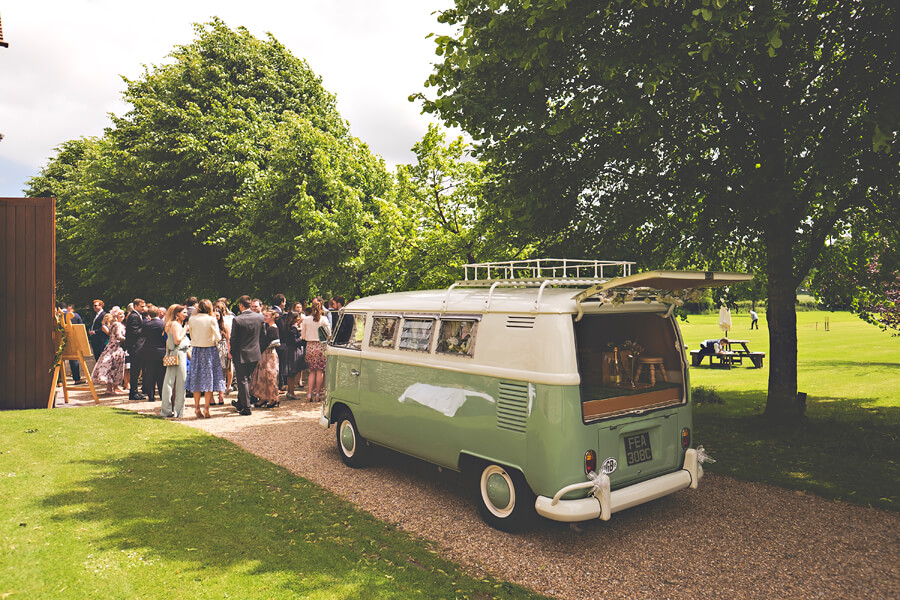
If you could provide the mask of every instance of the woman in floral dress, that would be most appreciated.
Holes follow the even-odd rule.
[[[217,348],[226,384],[225,389],[230,389],[231,380],[233,376],[231,369],[230,346],[230,329],[225,318],[227,311],[227,305],[221,301],[217,301],[214,306],[214,314],[222,338],[217,343]],[[218,405],[224,405],[224,391],[218,391]]]
[[[277,324],[278,314],[273,310],[267,310],[263,312],[265,320],[265,333],[261,340],[262,352],[260,360],[252,375],[250,388],[251,394],[259,398],[258,408],[273,408],[279,405],[278,395],[279,359],[276,349],[280,344],[279,334]]]
[[[108,330],[109,336],[109,341],[99,357],[95,365],[91,375],[94,382],[106,385],[106,394],[123,393],[119,386],[124,383],[125,359],[125,350],[120,346],[125,337],[125,329],[123,324],[124,314],[119,307],[115,305],[104,319],[104,330]]]
[[[324,372],[326,365],[326,345],[322,340],[328,338],[332,332],[328,318],[324,314],[321,300],[315,299],[312,304],[312,311],[310,315],[304,317],[301,326],[302,337],[306,342],[305,358],[310,371],[309,382],[308,401],[313,402],[324,400]],[[323,330],[321,336],[319,330]]]

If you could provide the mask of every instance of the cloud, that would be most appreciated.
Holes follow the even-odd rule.
[[[432,117],[419,114],[420,106],[407,101],[409,95],[421,90],[435,60],[434,43],[424,36],[442,30],[431,12],[451,6],[452,0],[344,0],[340,2],[259,0],[249,3],[236,0],[159,0],[150,4],[103,0],[13,0],[2,3],[4,38],[11,46],[0,50],[0,132],[6,137],[0,144],[0,177],[22,179],[9,184],[20,190],[26,178],[35,174],[55,153],[54,148],[68,139],[100,135],[109,124],[108,113],[122,114],[127,108],[120,96],[126,87],[121,77],[139,78],[145,65],[160,65],[177,44],[189,44],[194,39],[193,24],[207,22],[216,14],[231,27],[245,26],[254,36],[262,37],[269,32],[299,58],[304,58],[338,100],[338,108],[351,127],[351,131],[391,166],[414,159],[410,147],[423,136]],[[23,177],[23,165],[33,170]]]

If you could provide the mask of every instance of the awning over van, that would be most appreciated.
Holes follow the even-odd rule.
[[[717,287],[746,282],[753,279],[753,275],[741,273],[703,271],[650,271],[619,278],[615,278],[603,283],[592,286],[579,292],[573,298],[579,306],[579,316],[581,311],[580,303],[594,295],[601,295],[610,290],[631,290],[640,289],[650,292],[655,291],[670,292],[687,289],[697,289]]]

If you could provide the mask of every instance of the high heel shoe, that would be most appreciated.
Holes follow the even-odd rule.
[[[198,419],[200,419],[204,418],[204,416],[200,409],[195,409],[195,414]]]
[[[210,411],[209,413],[209,408],[204,408],[203,413],[203,418],[211,418]]]

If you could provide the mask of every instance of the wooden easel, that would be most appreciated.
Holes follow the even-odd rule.
[[[47,408],[53,408],[55,403],[56,386],[61,369],[63,374],[61,378],[65,402],[69,403],[68,390],[81,391],[90,390],[95,404],[100,404],[91,376],[84,359],[92,354],[88,340],[85,324],[71,324],[72,315],[67,313],[63,317],[63,327],[66,332],[66,344],[63,350],[59,364],[55,367],[51,381],[51,389]],[[65,360],[78,360],[88,386],[68,386],[66,379],[64,363]]]

